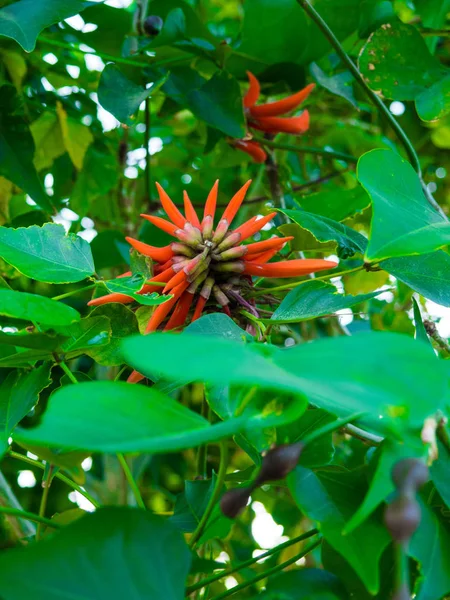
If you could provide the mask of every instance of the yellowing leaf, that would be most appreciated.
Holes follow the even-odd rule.
[[[57,113],[61,129],[63,142],[73,164],[79,170],[82,168],[84,157],[89,146],[93,140],[92,132],[83,124],[69,118],[66,112],[58,101],[57,106]]]
[[[13,185],[11,181],[1,176],[0,177],[0,224],[3,224],[9,220],[9,212],[8,208],[10,197],[11,199]]]
[[[1,58],[15,87],[20,91],[22,82],[25,76],[27,71],[27,67],[26,63],[24,59],[19,53],[6,49],[2,49],[0,52]]]
[[[49,112],[45,112],[35,121],[31,124],[30,129],[34,142],[35,146],[34,165],[38,171],[51,166],[54,160],[65,153],[65,147],[59,123],[56,115]]]

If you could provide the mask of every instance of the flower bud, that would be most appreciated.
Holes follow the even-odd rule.
[[[227,491],[222,497],[220,503],[221,510],[224,515],[231,519],[236,518],[246,506],[252,491],[252,488],[235,488]]]
[[[398,543],[403,543],[408,541],[416,530],[420,523],[421,517],[421,513],[420,506],[416,500],[406,495],[400,495],[390,504],[386,508],[384,515],[384,522],[393,540]]]
[[[285,478],[297,465],[299,458],[304,446],[301,442],[288,445],[281,445],[270,450],[267,453],[263,458],[261,469],[256,480],[258,486],[269,481],[273,481]]]
[[[161,17],[154,15],[150,15],[144,20],[143,27],[146,34],[150,36],[155,36],[159,34],[162,28],[164,23]]]
[[[392,479],[397,489],[401,492],[411,491],[415,493],[419,489],[429,480],[429,473],[428,468],[422,460],[414,458],[408,458],[400,461],[395,464],[392,470]]]

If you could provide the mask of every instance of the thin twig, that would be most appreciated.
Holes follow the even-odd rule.
[[[288,144],[256,136],[252,137],[261,144],[271,148],[291,151],[299,153],[314,154],[345,161],[347,162],[356,163],[358,159],[351,155],[341,152],[306,146],[297,146],[293,144]]]
[[[117,457],[121,466],[126,479],[132,491],[137,504],[142,509],[146,510],[146,506],[141,495],[139,488],[133,476],[130,468],[124,455],[118,452]]]

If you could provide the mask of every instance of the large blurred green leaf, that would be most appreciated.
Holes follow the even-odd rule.
[[[416,97],[416,106],[417,112],[421,119],[425,121],[433,121],[441,118],[450,112],[450,75],[448,75],[434,84]]]
[[[122,382],[96,381],[61,387],[51,396],[48,407],[38,427],[31,429],[17,429],[14,438],[20,442],[66,449],[75,448],[109,453],[124,452],[139,452],[162,453],[188,448],[234,435],[247,429],[261,429],[296,420],[306,409],[306,401],[298,396],[275,400],[255,415],[238,417],[213,425],[201,416],[154,389]]]
[[[51,370],[51,365],[45,364],[27,373],[21,373],[17,370],[10,373],[3,381],[0,386],[0,455],[4,453],[8,445],[8,439],[13,429],[28,413],[38,401],[40,392],[45,388],[49,386],[51,382],[50,374]]]
[[[390,537],[383,525],[378,519],[372,516],[359,527],[347,535],[342,534],[345,524],[351,517],[364,496],[366,486],[363,478],[358,473],[339,470],[321,470],[314,472],[303,467],[297,467],[288,477],[289,488],[298,506],[307,517],[319,523],[321,531],[325,538],[336,551],[343,555],[360,577],[372,594],[376,594],[380,584],[379,580],[378,565],[381,555],[390,541]]]
[[[382,93],[387,98],[398,100],[413,100],[422,92],[445,75],[446,70],[430,53],[421,35],[414,26],[398,22],[386,23],[373,33],[364,47],[359,58],[359,67],[367,83],[372,89]]]
[[[254,597],[260,600],[347,600],[346,592],[338,578],[334,575],[322,569],[306,568],[301,568],[278,574],[269,578],[265,589],[262,593]]]
[[[277,308],[268,322],[284,323],[291,323],[326,315],[332,314],[339,310],[350,307],[370,299],[381,293],[375,292],[355,296],[349,295],[339,294],[336,288],[331,284],[326,282],[310,280],[296,287],[287,294],[281,303]]]
[[[50,25],[59,22],[80,12],[91,4],[83,0],[47,0],[43,3],[32,0],[19,0],[0,10],[0,36],[4,36],[15,40],[22,46],[25,51],[30,52],[34,50],[37,38],[41,31]]]
[[[46,297],[33,294],[5,289],[0,289],[0,314],[14,318],[45,324],[49,326],[66,326],[79,320],[80,316],[76,310],[69,306]]]
[[[67,598],[94,600],[101,598],[131,598],[138,600],[149,598],[156,600],[183,600],[185,583],[190,565],[190,552],[180,533],[167,521],[148,512],[125,508],[107,507],[87,515],[68,526],[56,535],[37,544],[32,544],[27,547],[3,552],[0,558],[0,568],[3,573],[0,583],[0,594],[6,600],[16,600],[28,598],[35,600],[60,600]]]
[[[365,154],[359,159],[357,174],[360,181],[372,199],[373,213],[370,238],[366,253],[367,261],[378,261],[386,258],[428,253],[450,243],[450,223],[435,211],[425,198],[418,176],[410,164],[396,153],[386,149],[376,149]]]
[[[81,238],[73,234],[66,234],[63,226],[53,223],[46,223],[43,227],[35,226],[15,229],[0,227],[0,254],[4,260],[13,266],[25,275],[36,280],[51,283],[59,283],[78,282],[93,274],[95,269],[89,244]]]

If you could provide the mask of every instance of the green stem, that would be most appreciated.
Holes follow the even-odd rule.
[[[71,371],[64,361],[59,361],[58,364],[66,374],[68,377],[72,382],[72,383],[77,384],[79,383],[75,376]]]
[[[313,550],[318,546],[319,546],[322,540],[320,539],[309,545],[301,552],[284,562],[277,565],[234,587],[212,598],[211,600],[222,600],[266,578],[282,570],[290,565],[295,563]],[[261,557],[258,557],[259,560]]]
[[[92,284],[91,284],[64,294],[59,295],[52,298],[52,300],[56,300],[56,301],[64,299],[76,294],[89,290],[94,288],[102,282],[97,282]]]
[[[380,445],[384,438],[380,436],[366,431],[356,426],[351,424],[347,424],[345,428],[346,433],[365,442],[367,442],[374,446]]]
[[[254,297],[268,293],[272,293],[278,291],[289,290],[304,284],[311,282],[311,279],[307,279],[296,283],[292,283],[279,286],[271,288],[267,288],[261,289],[251,295],[255,296]],[[314,281],[318,281],[325,280],[336,277],[340,277],[348,274],[362,270],[365,267],[362,265],[348,270],[336,273],[332,273],[319,277],[314,278]]]
[[[348,68],[357,82],[370,100],[382,115],[386,118],[397,137],[403,146],[408,157],[412,165],[416,171],[421,182],[423,190],[430,204],[447,220],[446,215],[431,195],[422,177],[422,172],[419,158],[411,142],[403,129],[386,106],[380,97],[368,86],[364,78],[333,32],[317,11],[313,8],[308,0],[297,0],[307,14],[312,19],[322,32],[343,62]]]
[[[0,470],[0,506],[7,508],[11,507],[22,512],[24,512],[23,508],[15,495],[8,482]],[[35,535],[35,527],[26,520],[13,518],[12,519],[8,519],[12,532],[19,542],[24,537],[30,537]]]
[[[189,541],[189,546],[193,549],[202,535],[213,510],[218,500],[224,484],[228,463],[228,451],[227,440],[219,442],[221,451],[219,470],[215,487],[202,517],[196,529],[193,533]]]
[[[266,139],[258,136],[253,136],[254,140],[261,144],[271,148],[291,151],[299,153],[306,153],[320,155],[338,159],[353,163],[357,162],[357,158],[351,155],[350,155],[336,151],[329,151],[325,149],[315,148],[316,147],[299,146]]]
[[[59,479],[86,498],[90,502],[92,503],[95,508],[99,508],[101,506],[96,499],[92,497],[89,493],[76,483],[62,473],[58,472],[54,476]],[[21,454],[14,451],[10,450],[8,454],[11,457],[43,470],[45,469],[45,465],[40,462],[29,457]]]
[[[283,543],[253,558],[247,560],[234,567],[230,566],[229,568],[222,571],[221,573],[215,574],[186,588],[186,596],[216,581],[233,574],[258,562],[259,561],[272,555],[280,552],[286,548],[311,537],[318,533],[318,529],[313,529],[309,531]]]
[[[207,475],[207,452],[208,444],[203,444],[198,448],[197,457],[197,476],[201,477],[205,479]],[[209,413],[210,409],[209,405],[206,399],[205,388],[203,385],[203,396],[201,410],[201,416],[208,420]]]
[[[55,522],[40,515],[26,511],[20,510],[15,508],[7,507],[0,506],[0,513],[16,516],[20,518],[29,520],[35,522],[39,524],[43,524],[57,529],[61,528],[61,525]]]
[[[394,543],[395,563],[395,591],[393,598],[400,600],[405,597],[410,597],[409,582],[409,573],[407,549],[403,543]]]
[[[147,199],[147,203],[150,208],[151,204],[151,160],[150,149],[149,145],[150,141],[151,115],[150,98],[146,98],[145,103],[145,123],[144,142],[146,151],[145,176],[145,182]]]
[[[132,491],[138,506],[146,511],[146,506],[143,500],[138,486],[133,476],[130,468],[128,464],[124,455],[118,452],[117,457],[119,462],[122,468],[127,481]]]
[[[42,484],[43,486],[43,491],[40,504],[39,513],[40,521],[37,526],[36,535],[36,541],[39,541],[41,534],[42,524],[45,519],[45,514],[47,505],[48,497],[52,479],[53,469],[53,465],[50,464],[48,467],[46,476]]]
[[[343,427],[349,423],[360,418],[367,413],[359,411],[350,415],[346,417],[340,418],[327,424],[322,427],[317,429],[310,434],[306,436],[300,440],[302,444],[306,445],[316,441],[318,439],[329,433],[337,430]]]

